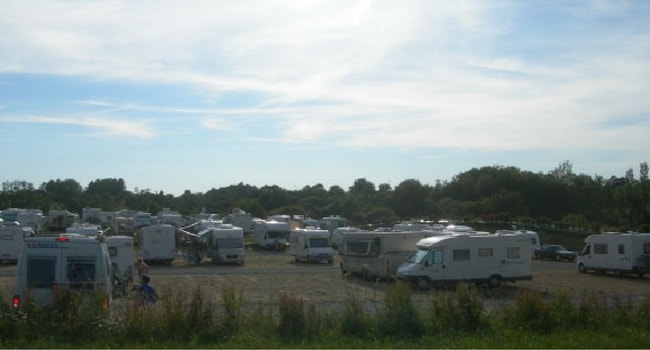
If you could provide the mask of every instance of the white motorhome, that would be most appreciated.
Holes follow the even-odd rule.
[[[43,224],[44,220],[43,213],[40,209],[31,209],[9,208],[1,211],[1,216],[0,221],[9,222],[18,222],[18,225],[22,227],[28,227],[32,229],[35,234],[40,234],[43,229]]]
[[[362,230],[361,229],[354,227],[338,227],[333,230],[331,235],[332,245],[333,248],[338,250],[340,245],[342,244],[342,241],[345,234],[351,232],[359,232]]]
[[[75,213],[70,212],[66,210],[49,210],[47,217],[47,226],[50,231],[62,231],[76,223],[79,223],[79,215]]]
[[[157,224],[150,226],[146,226],[141,229],[140,236],[141,257],[149,264],[157,263],[171,265],[176,256],[176,244],[175,227],[169,224]]]
[[[110,258],[107,246],[100,235],[98,238],[41,236],[25,238],[16,269],[15,276],[14,294],[12,302],[14,308],[18,308],[30,302],[41,304],[48,304],[52,301],[53,293],[69,291],[79,292],[83,295],[97,296],[105,307],[112,302],[112,271]]]
[[[541,247],[539,236],[537,232],[528,230],[517,230],[513,231],[509,230],[498,230],[497,233],[503,233],[501,234],[512,233],[518,233],[526,235],[530,238],[531,246],[531,251],[533,259],[535,257],[535,253],[538,252]]]
[[[198,233],[201,246],[205,248],[205,256],[209,258],[215,263],[234,263],[244,265],[244,232],[242,228],[229,224],[221,224],[218,226],[208,228]]]
[[[253,219],[250,213],[247,213],[239,209],[235,208],[231,213],[227,215],[223,218],[223,222],[227,224],[231,224],[238,227],[242,228],[245,233],[249,233],[253,226]]]
[[[4,262],[17,263],[20,251],[22,247],[24,239],[27,237],[34,236],[34,232],[30,227],[8,226],[0,225],[0,263]]]
[[[358,274],[367,279],[375,278],[384,279],[394,279],[398,267],[416,251],[416,243],[428,235],[425,231],[398,231],[380,232],[360,231],[346,233],[339,248],[341,272]]]
[[[330,239],[330,234],[328,230],[314,229],[304,229],[298,228],[290,231],[290,254],[294,256],[295,261],[320,262],[325,261],[331,264],[333,263],[333,251]]]
[[[285,249],[287,244],[287,239],[289,235],[289,223],[280,221],[255,221],[255,244],[264,248],[278,250]]]
[[[530,240],[528,236],[519,233],[487,234],[462,233],[458,234],[437,235],[422,239],[417,244],[417,252],[397,269],[397,279],[411,282],[417,289],[426,289],[433,285],[441,285],[463,281],[467,282],[486,283],[491,287],[498,287],[503,282],[513,282],[517,280],[528,280],[532,279]]]
[[[602,233],[604,234],[590,235],[585,240],[585,245],[578,257],[577,263],[579,272],[583,273],[590,271],[613,272],[620,275],[627,273],[633,273],[642,277],[645,273],[650,272],[650,233]]]
[[[125,295],[128,290],[128,281],[134,277],[134,264],[135,260],[134,253],[134,238],[130,236],[107,236],[105,238],[111,262],[113,273],[118,275],[120,280],[119,289],[114,291],[114,295],[117,296]]]

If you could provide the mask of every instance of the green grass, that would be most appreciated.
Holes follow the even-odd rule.
[[[363,302],[351,294],[340,309],[321,311],[301,297],[287,292],[277,296],[278,303],[261,303],[244,311],[243,293],[232,286],[223,286],[219,305],[208,304],[209,299],[200,288],[184,295],[171,293],[153,307],[144,309],[133,307],[119,312],[102,309],[97,299],[80,300],[71,295],[63,295],[52,306],[40,307],[31,304],[19,311],[12,310],[7,293],[1,295],[3,302],[0,306],[0,348],[650,348],[650,298],[636,304],[626,298],[604,300],[600,295],[584,295],[577,299],[566,295],[547,296],[537,293],[520,291],[510,306],[490,310],[485,307],[487,300],[493,296],[470,285],[460,285],[454,290],[431,294],[429,307],[417,308],[411,301],[411,289],[404,284],[396,283],[390,286],[379,309],[365,313]]]

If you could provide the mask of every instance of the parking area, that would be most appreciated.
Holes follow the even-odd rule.
[[[223,287],[234,287],[236,291],[242,295],[245,305],[252,307],[270,303],[276,303],[281,293],[289,293],[304,299],[306,303],[312,304],[320,309],[335,308],[342,305],[350,296],[362,301],[367,309],[379,306],[389,285],[385,282],[369,281],[353,276],[345,276],[340,273],[337,255],[333,264],[321,263],[296,263],[291,255],[285,252],[254,250],[247,248],[244,265],[216,265],[206,261],[199,264],[188,264],[180,257],[169,266],[151,266],[150,273],[153,285],[158,289],[160,294],[178,293],[186,295],[200,287],[203,292],[211,299],[207,302],[219,304]],[[562,292],[577,296],[593,293],[604,296],[642,298],[650,295],[650,281],[649,277],[641,278],[635,275],[620,276],[592,273],[580,274],[574,262],[543,260],[533,260],[533,280],[504,284],[499,294],[507,299],[521,289],[535,290],[551,295]],[[0,268],[0,287],[4,296],[10,297],[14,278],[15,265],[2,264]],[[413,302],[426,304],[437,290],[426,292],[413,292]],[[115,300],[115,305],[127,305],[133,296],[132,292],[130,297]]]

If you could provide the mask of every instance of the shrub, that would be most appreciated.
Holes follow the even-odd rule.
[[[281,293],[279,300],[279,313],[280,317],[278,329],[279,334],[282,339],[294,341],[302,339],[304,335],[306,327],[305,320],[304,303],[303,299],[289,293]]]
[[[370,326],[369,321],[358,298],[350,294],[348,294],[345,302],[340,320],[340,330],[343,335],[348,336],[358,337],[362,338],[370,333]]]
[[[478,290],[473,285],[461,283],[457,287],[455,291],[448,291],[432,296],[429,313],[429,320],[427,328],[431,334],[435,334],[439,332],[473,332],[485,327],[483,300]]]
[[[377,329],[380,335],[395,337],[408,337],[413,336],[418,337],[423,334],[423,325],[420,314],[411,301],[411,286],[406,283],[396,283],[389,286],[384,299],[383,308],[377,316]]]

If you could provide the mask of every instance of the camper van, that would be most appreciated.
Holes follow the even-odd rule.
[[[112,271],[110,258],[107,246],[102,237],[93,238],[81,237],[70,237],[43,236],[25,238],[15,272],[15,279],[14,294],[12,302],[14,308],[19,308],[29,301],[42,305],[51,303],[54,291],[70,291],[79,292],[83,295],[96,295],[100,297],[103,305],[108,306],[112,300]]]
[[[255,244],[264,248],[278,250],[286,249],[287,240],[289,233],[289,222],[277,221],[271,220],[273,221],[255,221]]]
[[[488,234],[461,233],[457,234],[437,235],[422,239],[417,244],[417,252],[397,269],[397,279],[411,282],[418,289],[427,289],[432,285],[443,285],[462,281],[480,283],[486,283],[491,287],[499,287],[502,282],[512,282],[518,280],[532,280],[530,240],[528,236],[520,233]]]
[[[21,247],[22,247],[24,238],[34,236],[34,231],[29,227],[9,226],[0,225],[0,263],[6,262],[13,263],[17,263]]]
[[[340,266],[342,274],[351,273],[360,275],[366,279],[376,278],[383,279],[394,279],[398,267],[416,251],[416,243],[429,235],[424,231],[373,232],[365,231],[346,233],[339,248]]]
[[[125,295],[128,290],[129,279],[132,279],[134,274],[134,268],[133,266],[135,261],[134,252],[134,239],[130,236],[107,236],[105,238],[110,258],[113,271],[113,274],[119,277],[118,283],[113,284],[117,287],[114,291],[114,296],[120,296]]]
[[[170,224],[154,224],[156,225],[142,227],[140,234],[141,257],[149,264],[164,264],[171,265],[176,256],[176,244],[175,227]]]
[[[290,233],[290,254],[294,256],[295,261],[318,262],[325,261],[332,265],[333,262],[333,251],[330,240],[330,234],[328,230],[314,229],[293,229]]]
[[[578,257],[578,268],[579,272],[584,273],[588,271],[613,272],[619,275],[630,273],[636,274],[641,277],[646,273],[650,271],[650,233],[605,233],[588,236],[585,240],[585,245]]]
[[[227,224],[221,224],[221,225],[207,229],[203,231],[199,232],[199,240],[205,248],[205,256],[209,258],[215,263],[235,263],[240,265],[244,265],[244,245],[243,228]]]

